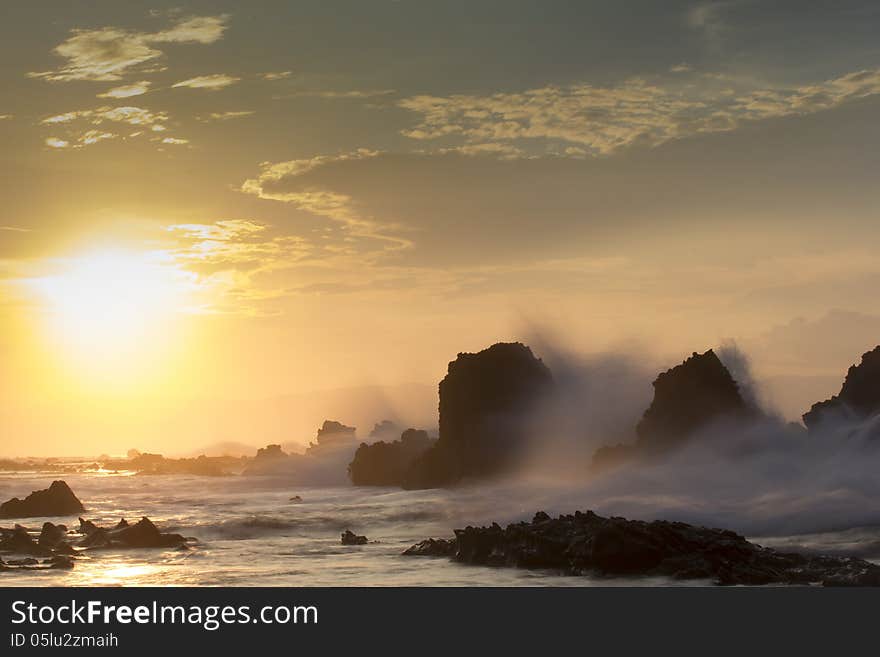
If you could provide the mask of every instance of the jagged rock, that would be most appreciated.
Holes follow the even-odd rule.
[[[412,546],[402,553],[406,556],[433,556],[437,557],[442,556],[454,556],[457,550],[457,544],[455,540],[429,538],[417,544]]]
[[[89,521],[81,521],[81,526],[89,530],[79,544],[80,547],[93,548],[148,548],[179,547],[186,544],[186,538],[178,534],[163,533],[147,518],[145,517],[133,525],[124,521],[119,523],[112,529],[98,527]]]
[[[53,548],[57,547],[66,537],[66,527],[63,525],[55,525],[50,522],[44,522],[38,541],[39,544],[46,547]]]
[[[87,536],[91,534],[99,529],[92,521],[85,520],[82,517],[78,518],[80,525],[79,529],[79,533],[85,536]]]
[[[803,415],[803,420],[808,429],[814,429],[828,421],[860,421],[880,411],[880,345],[862,355],[860,363],[849,368],[840,392],[827,400],[814,404],[808,412]]]
[[[296,495],[288,499],[290,500],[288,501],[298,504],[303,502],[303,500],[300,495]]]
[[[684,440],[696,431],[720,419],[750,417],[754,410],[744,399],[735,380],[711,348],[703,354],[695,353],[680,365],[660,374],[654,382],[654,399],[635,429],[641,444],[659,446]]]
[[[341,545],[361,545],[365,544],[369,541],[366,536],[357,535],[350,531],[351,530],[347,530],[341,534]]]
[[[528,347],[520,343],[498,343],[478,353],[460,353],[455,361],[449,363],[447,374],[439,385],[439,438],[436,444],[415,461],[405,477],[404,486],[408,488],[427,488],[453,484],[465,477],[479,478],[502,473],[515,463],[528,437],[527,415],[554,388],[551,372],[540,359],[536,358]]]
[[[805,555],[779,552],[752,543],[732,531],[693,526],[685,523],[664,521],[644,522],[615,517],[605,518],[588,511],[552,518],[540,511],[530,523],[522,522],[503,528],[496,524],[486,527],[455,530],[455,539],[423,541],[403,553],[408,556],[452,556],[456,561],[483,565],[551,569],[571,574],[667,576],[682,579],[710,579],[722,585],[803,584],[822,584],[828,586],[880,586],[880,566],[857,558]]]
[[[73,515],[85,511],[83,505],[64,481],[58,480],[52,482],[49,489],[34,491],[23,500],[14,498],[0,505],[0,518],[40,517]]]
[[[6,534],[0,542],[0,551],[39,556],[47,556],[51,554],[51,549],[45,546],[38,544],[29,534],[25,528],[18,526],[11,532]]]
[[[595,468],[605,468],[660,454],[682,443],[702,429],[721,421],[745,421],[757,418],[760,411],[745,399],[733,377],[712,349],[702,354],[695,352],[681,364],[659,375],[653,383],[654,395],[651,404],[636,427],[636,443],[604,446],[595,451],[592,462]]]
[[[408,470],[416,459],[431,447],[433,442],[426,431],[409,428],[402,433],[399,440],[388,443],[381,441],[372,444],[362,443],[355,453],[353,461],[348,466],[349,477],[354,485],[363,486],[402,486]]]
[[[125,518],[122,518],[113,529],[117,530],[129,527],[129,524]]]

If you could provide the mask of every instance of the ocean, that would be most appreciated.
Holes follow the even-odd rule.
[[[22,472],[0,474],[0,500],[48,487],[53,479],[64,478],[88,509],[84,516],[102,525],[113,525],[122,517],[134,521],[146,515],[163,530],[199,539],[189,550],[138,549],[84,551],[73,570],[14,571],[0,572],[0,586],[618,586],[705,585],[709,582],[637,578],[572,577],[553,572],[461,565],[442,558],[402,557],[403,550],[427,537],[450,537],[457,526],[528,520],[539,509],[558,513],[590,508],[613,512],[606,499],[597,506],[579,492],[563,496],[558,488],[513,482],[488,486],[469,486],[447,490],[405,491],[393,488],[299,487],[277,477],[244,476],[210,477],[175,475],[138,476],[125,474],[87,473],[58,475]],[[880,529],[856,527],[812,534],[749,537],[761,544],[799,549],[813,549],[880,558]],[[367,536],[370,542],[362,546],[341,546],[340,535],[346,528]],[[45,518],[18,520],[28,528],[38,529]],[[76,516],[48,520],[78,527]],[[11,527],[15,520],[3,520],[0,525]],[[298,494],[301,504],[289,500]],[[657,514],[642,513],[646,520]]]

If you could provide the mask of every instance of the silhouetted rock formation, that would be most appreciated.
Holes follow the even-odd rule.
[[[355,534],[349,530],[347,530],[341,534],[341,545],[361,545],[365,544],[369,541],[366,536],[358,535]]]
[[[0,505],[0,518],[46,517],[71,515],[83,512],[85,509],[80,501],[64,481],[56,480],[45,490],[34,491],[23,500],[14,498]]]
[[[537,513],[531,523],[510,524],[505,530],[496,524],[488,527],[455,530],[455,539],[429,539],[411,547],[402,554],[409,556],[447,556],[464,563],[525,568],[553,569],[569,574],[668,576],[679,579],[710,579],[721,585],[812,584],[855,586],[880,586],[880,566],[857,558],[804,555],[778,552],[752,543],[732,531],[700,527],[678,522],[656,521],[652,522],[632,521],[617,517],[605,518],[588,511],[553,518],[542,512]]]
[[[373,441],[388,440],[394,440],[401,432],[401,428],[395,423],[389,420],[383,420],[380,422],[375,424],[368,437]]]
[[[860,364],[851,366],[848,371],[842,387],[839,393],[827,400],[814,404],[808,412],[803,415],[803,420],[808,429],[814,429],[824,423],[831,421],[860,421],[880,411],[880,346],[862,355]]]
[[[498,343],[478,353],[460,353],[455,361],[449,363],[447,375],[439,384],[439,438],[436,444],[415,461],[403,482],[406,488],[427,488],[452,484],[465,477],[484,477],[504,472],[517,458],[527,438],[527,415],[552,388],[553,381],[550,371],[540,359],[536,358],[528,347],[520,343]]]
[[[317,432],[316,441],[310,443],[308,448],[305,450],[305,454],[311,456],[319,456],[334,452],[340,449],[354,449],[356,442],[356,428],[348,426],[336,421],[329,420],[325,420],[322,426]]]
[[[681,364],[659,375],[653,383],[654,396],[651,404],[636,427],[637,441],[633,444],[601,447],[593,456],[593,465],[599,467],[614,465],[647,455],[661,453],[685,441],[695,433],[719,421],[739,421],[757,418],[758,410],[745,400],[735,380],[711,348],[701,355],[695,352]]]
[[[683,440],[696,431],[722,418],[733,418],[749,416],[752,411],[740,393],[738,385],[712,349],[702,354],[695,353],[680,365],[660,374],[654,382],[654,400],[635,429],[642,444],[662,445]]]
[[[289,454],[283,451],[280,445],[273,444],[259,450],[257,454],[244,471],[245,475],[260,475],[283,476],[298,485],[344,485],[347,481],[347,466],[351,461],[357,447],[356,428],[331,420],[326,420],[318,430],[316,438],[302,454]]]
[[[355,486],[401,486],[408,470],[416,459],[432,446],[433,442],[426,431],[410,428],[402,433],[399,440],[388,443],[381,441],[372,444],[362,443],[355,453],[354,458],[348,468],[350,479]]]
[[[85,531],[86,535],[79,543],[79,547],[96,548],[156,548],[181,547],[185,545],[187,541],[184,537],[178,534],[162,533],[148,518],[144,518],[132,525],[123,520],[111,529],[101,528],[90,522],[81,520],[81,530]]]

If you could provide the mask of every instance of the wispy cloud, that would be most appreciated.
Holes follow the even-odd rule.
[[[105,27],[93,30],[74,30],[69,38],[57,46],[52,52],[67,60],[65,65],[53,70],[30,73],[29,76],[52,81],[88,80],[97,81],[116,81],[134,69],[141,69],[148,63],[161,57],[164,53],[155,46],[171,43],[186,43],[207,44],[215,42],[221,38],[226,27],[227,15],[184,18],[167,29],[156,32],[138,32],[115,27]]]
[[[329,99],[361,99],[385,96],[396,94],[398,90],[392,89],[379,89],[377,90],[306,90],[294,92],[284,97],[311,97]]]
[[[253,115],[255,112],[251,110],[243,110],[241,111],[235,111],[215,112],[198,117],[199,120],[203,122],[220,121],[224,121],[232,119],[241,118]]]
[[[263,163],[259,176],[245,181],[240,188],[243,192],[267,199],[289,203],[301,210],[342,223],[351,235],[379,240],[390,250],[409,248],[412,244],[410,240],[395,234],[394,227],[380,222],[362,213],[351,196],[318,186],[299,186],[295,184],[297,178],[327,164],[368,159],[378,156],[380,152],[366,149],[359,149],[353,152],[273,163],[269,162]]]
[[[292,75],[292,71],[288,70],[287,71],[269,72],[265,72],[259,75],[264,79],[271,81],[283,79],[288,78]]]
[[[173,88],[188,88],[212,90],[220,90],[238,82],[241,78],[222,74],[213,74],[211,75],[199,76],[178,82],[172,85]]]
[[[112,98],[119,99],[142,95],[148,92],[151,85],[150,81],[141,81],[128,85],[120,86],[112,88],[105,92],[97,95],[100,98]]]
[[[5,120],[12,119],[13,117],[13,115],[9,114],[0,114],[0,120]]]
[[[152,132],[162,132],[166,130],[164,123],[169,119],[168,114],[133,106],[112,107],[105,106],[94,109],[72,111],[47,117],[40,122],[44,125],[52,126],[54,130],[62,130],[64,138],[54,135],[45,140],[46,144],[54,148],[79,148],[118,137],[117,134],[87,126],[101,126],[109,122],[143,128],[148,128]],[[132,138],[143,134],[143,129],[127,135]]]
[[[184,145],[190,142],[186,139],[171,137],[167,137],[162,139],[161,138],[161,143],[171,145]]]
[[[106,121],[120,122],[132,125],[140,125],[147,126],[164,122],[168,120],[168,115],[163,112],[154,112],[150,110],[133,106],[125,106],[121,107],[103,107],[87,110],[78,110],[48,117],[42,120],[42,124],[60,124],[80,120],[86,120],[96,126]]]
[[[811,85],[752,88],[724,79],[690,75],[682,69],[673,79],[644,80],[630,79],[615,86],[601,87],[584,84],[536,88],[517,93],[500,93],[488,95],[416,96],[400,100],[398,105],[421,116],[420,123],[402,133],[416,140],[438,140],[451,145],[443,147],[463,149],[476,147],[487,150],[489,145],[511,145],[537,153],[565,154],[572,146],[592,155],[607,155],[637,143],[653,146],[692,135],[732,130],[745,121],[814,113],[835,107],[852,100],[880,93],[880,68],[854,72]]]

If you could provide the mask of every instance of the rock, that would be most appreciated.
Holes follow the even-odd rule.
[[[117,524],[114,528],[116,530],[122,529],[130,526],[129,525],[129,524],[124,517]]]
[[[684,440],[695,432],[720,419],[727,418],[746,418],[752,416],[753,410],[743,397],[736,382],[712,349],[702,354],[695,353],[680,365],[660,374],[654,382],[654,399],[636,428],[640,444],[650,446],[662,446]]]
[[[298,495],[292,496],[294,497],[289,498],[289,501],[295,503],[303,503],[303,499]]]
[[[71,515],[83,512],[85,509],[80,501],[64,481],[56,480],[45,490],[34,491],[23,500],[14,498],[0,505],[0,518],[38,517]]]
[[[62,525],[55,525],[50,522],[44,522],[38,541],[39,544],[46,547],[53,548],[57,547],[66,537],[66,528]]]
[[[51,553],[51,549],[36,542],[23,527],[18,526],[10,533],[6,534],[4,538],[0,541],[0,551],[39,556],[47,556]]]
[[[111,541],[120,542],[129,547],[175,547],[185,544],[185,538],[178,534],[163,534],[148,518],[144,517],[133,525],[127,525],[123,528],[110,533]]]
[[[99,529],[92,521],[85,520],[81,517],[78,519],[80,524],[79,531],[80,534],[87,536],[91,534]]]
[[[426,431],[409,428],[402,433],[399,440],[389,443],[382,441],[370,444],[362,443],[355,453],[353,461],[348,466],[349,477],[354,485],[363,486],[401,486],[409,469],[417,458],[429,449],[433,443]]]
[[[405,477],[404,486],[408,488],[429,488],[453,484],[466,477],[481,478],[503,473],[515,464],[528,438],[527,417],[536,405],[553,389],[553,379],[549,370],[540,359],[536,358],[528,347],[520,343],[498,343],[478,353],[460,353],[455,361],[449,363],[447,374],[439,385],[439,438],[437,443],[416,460]]]
[[[651,404],[636,427],[636,443],[605,446],[597,449],[591,462],[595,468],[607,468],[647,457],[660,455],[685,442],[699,431],[719,422],[744,422],[757,419],[761,413],[756,406],[745,399],[738,384],[712,349],[702,354],[695,352],[681,364],[659,375],[653,383],[654,395]]]
[[[178,534],[162,533],[148,518],[144,518],[132,525],[123,520],[112,529],[107,529],[99,527],[89,521],[81,521],[81,526],[89,530],[79,543],[79,547],[94,548],[154,548],[179,547],[186,544],[186,539]]]
[[[880,345],[862,355],[860,363],[849,368],[840,392],[827,400],[814,404],[808,412],[803,415],[803,420],[808,429],[813,430],[827,422],[843,421],[848,422],[859,422],[880,411]]]
[[[57,555],[43,562],[51,569],[70,569],[74,568],[74,561],[68,556]]]
[[[553,519],[543,512],[536,514],[532,521],[513,524],[503,529],[498,525],[455,530],[455,538],[450,540],[427,539],[402,553],[408,556],[450,556],[459,562],[483,565],[551,569],[572,575],[592,574],[602,576],[663,576],[682,579],[710,579],[721,585],[820,584],[828,586],[880,586],[880,566],[857,558],[805,555],[780,552],[754,544],[732,531],[665,521],[644,522],[615,517],[605,518],[588,511]]]
[[[361,545],[365,544],[369,541],[366,536],[357,535],[350,531],[351,530],[347,530],[341,534],[341,545]]]
[[[368,436],[372,442],[374,442],[382,440],[389,441],[393,440],[399,436],[401,432],[401,428],[395,423],[386,419],[374,425]]]
[[[333,454],[341,450],[353,450],[356,444],[356,428],[348,426],[336,421],[324,420],[322,427],[317,430],[316,442],[310,442],[309,446],[305,451],[305,455],[319,457]]]
[[[36,565],[40,563],[38,559],[31,557],[20,559],[12,559],[7,561],[6,564],[10,566],[27,566]]]
[[[409,548],[402,554],[406,556],[432,556],[436,557],[443,556],[453,557],[457,549],[457,544],[455,540],[439,539],[429,538]]]

